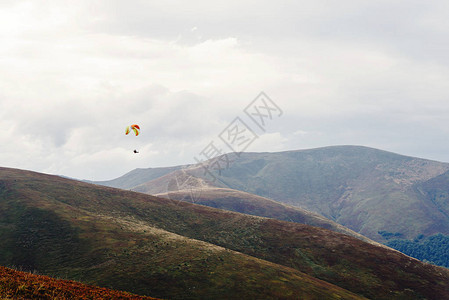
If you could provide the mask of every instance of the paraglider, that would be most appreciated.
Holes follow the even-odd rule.
[[[134,131],[136,137],[137,136],[138,136],[140,132],[140,128],[139,125],[135,124],[129,126],[128,127],[127,125],[125,133],[127,136],[130,132],[130,129]]]
[[[134,133],[136,137],[137,136],[140,134],[140,129],[139,125],[135,124],[129,126],[127,126],[125,132],[126,136],[127,135],[131,132],[131,129]],[[136,153],[140,153],[135,149],[133,152]]]

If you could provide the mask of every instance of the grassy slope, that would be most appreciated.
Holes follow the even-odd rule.
[[[146,288],[150,295],[158,297],[168,292],[179,297],[181,292],[191,296],[224,295],[232,291],[241,296],[256,297],[253,293],[264,293],[264,297],[284,295],[297,291],[317,297],[326,297],[315,293],[345,293],[348,298],[349,292],[335,289],[332,285],[321,287],[303,272],[369,298],[384,299],[400,298],[413,299],[424,297],[431,299],[449,298],[449,274],[448,270],[419,262],[395,251],[372,245],[351,237],[315,227],[240,214],[111,188],[94,186],[61,178],[28,172],[6,169],[0,170],[3,187],[2,206],[9,202],[20,203],[54,212],[61,218],[74,225],[71,230],[78,232],[78,237],[87,248],[79,250],[85,252],[68,260],[64,258],[59,262],[49,262],[48,270],[70,274],[71,279],[84,273],[85,280],[108,286],[114,283],[114,287],[140,293]],[[2,230],[6,231],[11,225],[12,216],[2,215]],[[226,248],[211,253],[211,243]],[[3,245],[1,258],[7,252]],[[9,212],[14,215],[14,209],[8,208]]]
[[[146,297],[89,285],[82,284],[78,282],[66,280],[56,279],[46,276],[33,274],[26,272],[14,270],[0,266],[0,299],[59,299],[63,300],[68,299],[142,299],[155,299],[157,298]]]
[[[276,264],[200,241],[155,228],[151,222],[144,222],[134,217],[141,206],[156,218],[170,219],[169,213],[179,214],[182,209],[172,210],[166,200],[149,197],[135,198],[138,194],[103,188],[55,177],[27,172],[20,172],[1,168],[0,217],[1,236],[6,238],[0,246],[0,264],[20,266],[54,276],[80,280],[92,284],[164,298],[194,298],[198,299],[255,298],[277,299],[281,297],[290,298],[319,299],[337,297],[352,299],[361,298],[348,291],[305,274],[295,269]]]
[[[375,243],[375,242],[339,224],[321,216],[315,213],[310,212],[297,207],[289,206],[273,200],[252,194],[230,189],[218,188],[199,188],[201,189],[173,191],[169,193],[158,194],[154,195],[174,200],[185,201],[201,205],[257,216],[272,218],[280,220],[299,223],[327,229],[349,235],[370,243]]]
[[[229,188],[243,191],[316,212],[374,240],[382,242],[386,241],[377,231],[400,232],[404,238],[413,238],[420,234],[431,235],[439,232],[449,234],[449,217],[430,199],[417,192],[414,185],[424,182],[449,170],[449,164],[409,157],[370,148],[351,146],[336,146],[307,150],[272,153],[243,153],[228,169],[224,169],[214,184],[219,187]],[[135,187],[136,191],[147,193],[164,192],[171,177],[176,177],[176,172]],[[189,169],[190,174],[200,177],[205,173],[198,169]]]

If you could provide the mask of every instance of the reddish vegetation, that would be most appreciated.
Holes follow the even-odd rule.
[[[3,299],[87,299],[157,299],[155,298],[134,295],[129,293],[93,286],[83,284],[73,281],[56,279],[46,276],[32,274],[26,272],[18,271],[0,266],[0,298]]]

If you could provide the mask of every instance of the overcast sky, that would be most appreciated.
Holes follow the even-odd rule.
[[[102,180],[115,178],[133,169],[193,163],[211,142],[224,152],[230,151],[218,136],[237,118],[245,122],[258,137],[246,150],[271,152],[347,144],[368,146],[413,156],[449,162],[449,1],[244,1],[124,1],[120,0],[90,1],[74,1],[0,1],[0,166],[24,169],[85,179]],[[243,111],[261,91],[265,92],[283,113],[279,116],[277,112],[262,131]],[[126,125],[140,124],[141,134],[137,137],[124,134]]]

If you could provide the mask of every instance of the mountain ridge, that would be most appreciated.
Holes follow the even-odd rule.
[[[374,240],[380,242],[386,241],[378,232],[384,231],[402,234],[404,238],[413,238],[420,234],[430,235],[438,233],[449,234],[449,219],[431,199],[422,195],[417,187],[422,183],[449,171],[449,164],[430,160],[401,155],[383,150],[360,146],[333,146],[320,148],[269,153],[241,153],[227,168],[218,170],[213,169],[217,161],[225,159],[218,158],[201,165],[193,165],[173,171],[147,182],[127,188],[137,191],[152,194],[176,191],[182,189],[179,184],[173,186],[172,181],[182,181],[186,178],[192,182],[202,180],[205,187],[226,188],[242,191],[315,212]],[[209,168],[216,180],[205,174],[204,168]]]

